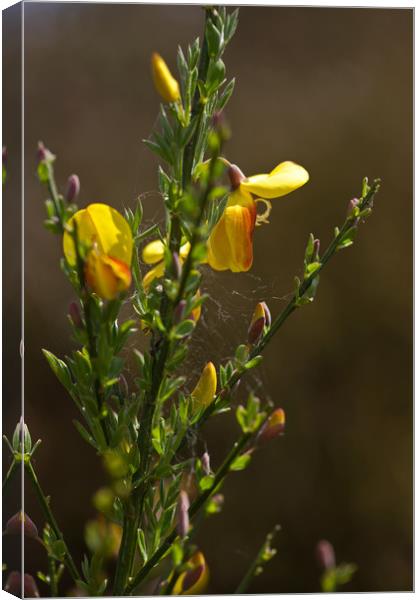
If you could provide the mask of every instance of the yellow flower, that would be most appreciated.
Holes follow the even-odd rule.
[[[209,576],[209,570],[203,554],[198,550],[189,560],[187,563],[187,570],[181,573],[176,582],[173,589],[172,595],[198,595],[202,594],[208,584]]]
[[[151,265],[155,265],[143,278],[143,286],[146,292],[148,291],[153,280],[163,276],[165,271],[164,254],[165,248],[164,243],[160,240],[154,240],[145,246],[142,252],[142,258],[144,263]],[[185,260],[190,250],[190,244],[188,241],[180,247],[180,257],[181,261]]]
[[[215,367],[212,362],[208,362],[204,368],[196,385],[192,393],[191,393],[193,404],[193,411],[195,412],[203,408],[205,408],[213,401],[217,387],[217,376]]]
[[[172,75],[168,67],[162,57],[157,53],[153,53],[152,58],[152,73],[154,82],[156,89],[165,102],[177,102],[180,98],[180,91],[178,82]]]
[[[255,226],[264,223],[268,223],[268,217],[271,211],[271,199],[283,196],[297,189],[306,183],[309,178],[309,174],[303,167],[287,160],[281,163],[268,174],[258,174],[245,179],[237,168],[235,173],[236,181],[236,187],[230,195],[225,209],[221,218],[214,228],[208,240],[208,262],[213,269],[222,271],[228,269],[234,272],[247,271],[251,268],[253,260],[253,235]],[[257,214],[257,202],[262,202],[267,206],[263,214]]]
[[[130,286],[131,282],[131,272],[130,268],[132,256],[133,242],[131,230],[127,222],[120,213],[108,205],[98,203],[89,205],[86,209],[79,210],[68,222],[69,230],[76,222],[79,241],[89,248],[85,266],[85,276],[88,284],[102,299],[111,300]],[[73,236],[66,230],[63,237],[63,249],[66,259],[71,266],[76,266],[76,254]]]

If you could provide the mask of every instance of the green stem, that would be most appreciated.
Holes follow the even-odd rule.
[[[229,471],[233,462],[244,448],[250,439],[252,434],[244,433],[234,445],[214,477],[213,483],[211,487],[203,492],[198,497],[191,505],[189,511],[190,520],[194,517],[213,494]],[[144,565],[126,588],[125,594],[129,594],[136,589],[154,567],[158,564],[160,560],[172,546],[178,536],[176,527],[165,539],[153,555]]]
[[[48,557],[49,579],[51,593],[51,597],[53,597],[53,598],[58,596],[58,589],[57,572],[55,560],[52,556]]]
[[[60,233],[64,233],[64,228],[63,215],[60,206],[59,196],[55,180],[53,167],[51,161],[47,161],[47,165],[48,177],[47,184],[55,210],[58,219],[60,224]]]
[[[8,486],[8,485],[13,477],[13,476],[17,469],[18,464],[18,460],[17,462],[15,458],[9,468],[5,477],[3,481],[2,488],[4,494],[6,490]]]
[[[24,465],[27,473],[35,490],[37,496],[45,517],[56,537],[64,543],[65,547],[65,556],[63,561],[72,577],[75,582],[81,579],[80,575],[71,555],[65,542],[56,520],[51,510],[49,502],[42,489],[39,482],[30,460],[25,460]]]

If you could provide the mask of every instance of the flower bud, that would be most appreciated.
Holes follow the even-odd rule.
[[[9,593],[22,598],[22,576],[20,572],[16,571],[11,571],[6,581],[5,585],[4,590]],[[23,578],[23,597],[30,597],[28,598],[40,597],[40,595],[35,581],[33,577],[29,574],[25,574]]]
[[[215,367],[212,362],[208,362],[204,368],[197,384],[192,393],[191,393],[194,412],[207,407],[213,400],[217,387],[217,376]]]
[[[172,75],[168,67],[162,57],[157,53],[153,53],[152,58],[152,73],[154,82],[156,89],[165,102],[177,102],[180,98],[180,91],[178,82]]]
[[[228,174],[231,184],[231,186],[232,190],[236,190],[239,186],[241,182],[245,179],[245,176],[241,170],[238,166],[234,164],[230,164],[229,168],[228,169]]]
[[[189,520],[189,512],[190,503],[188,495],[185,490],[181,490],[178,501],[177,514],[178,521],[177,522],[177,531],[181,538],[186,537],[188,533],[190,525]]]
[[[349,202],[347,210],[347,215],[350,216],[355,208],[357,207],[359,203],[359,199],[355,198],[354,198],[349,201]]]
[[[172,255],[172,270],[173,274],[178,281],[181,277],[182,271],[182,264],[180,260],[180,258],[177,252],[173,252]]]
[[[22,520],[23,522],[23,534],[30,538],[38,539],[38,531],[36,526],[27,514],[21,511],[14,515],[7,521],[4,533],[11,535],[20,535],[22,531]]]
[[[210,458],[208,452],[206,452],[202,455],[201,459],[201,463],[203,470],[206,475],[209,475],[211,471],[210,466]]]
[[[267,305],[265,302],[259,302],[256,307],[254,311],[248,331],[248,343],[253,344],[257,343],[261,336],[266,326],[270,326],[271,322],[271,315]]]
[[[4,146],[2,148],[2,164],[6,166],[7,164],[8,155],[7,148],[8,147]]]
[[[183,318],[186,305],[186,301],[185,300],[181,300],[177,305],[174,311],[174,323],[176,324],[182,321]]]
[[[24,588],[24,597],[27,598],[32,598],[36,597],[36,598],[40,597],[39,591],[36,583],[33,577],[29,574],[24,574],[24,582],[23,580]]]
[[[69,306],[69,315],[74,326],[79,329],[83,327],[83,324],[81,316],[80,311],[79,305],[75,302],[71,302]]]
[[[46,161],[53,161],[55,157],[50,150],[47,149],[42,141],[38,142],[37,154],[37,158],[39,162]]]
[[[317,260],[319,258],[320,246],[320,241],[319,239],[315,239],[314,241],[313,260]]]
[[[258,443],[262,443],[268,441],[275,438],[284,433],[285,427],[285,414],[284,409],[278,408],[270,415],[261,428],[257,438]]]
[[[198,551],[187,561],[187,570],[181,573],[174,586],[173,595],[198,595],[203,592],[207,585],[209,577],[209,570],[204,555]]]
[[[335,558],[335,554],[334,549],[331,543],[326,540],[320,540],[317,545],[315,550],[317,559],[320,565],[324,570],[328,570],[334,568],[336,563]]]
[[[71,203],[75,200],[78,195],[80,191],[80,182],[79,178],[75,173],[68,178],[67,184],[66,195],[66,200]]]

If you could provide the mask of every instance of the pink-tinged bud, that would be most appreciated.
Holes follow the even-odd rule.
[[[219,508],[221,508],[223,506],[224,502],[224,495],[219,493],[220,494],[214,494],[216,495],[212,496],[212,502]]]
[[[210,458],[208,452],[206,452],[202,455],[201,459],[201,463],[203,470],[206,475],[209,475],[211,471],[210,466]]]
[[[174,311],[174,322],[175,324],[179,323],[183,319],[186,305],[186,301],[185,300],[181,300],[176,307]]]
[[[22,598],[22,577],[20,572],[16,571],[9,572],[9,574],[5,583],[4,590],[9,593]]]
[[[316,547],[316,557],[320,565],[324,570],[328,570],[334,568],[336,564],[335,556],[335,552],[333,547],[331,543],[326,540],[320,540]]]
[[[229,168],[228,169],[228,174],[230,181],[232,190],[234,190],[238,188],[240,184],[246,177],[238,166],[234,164],[230,164]]]
[[[172,271],[176,279],[178,280],[181,278],[182,270],[182,264],[179,256],[177,252],[173,252],[172,255]]]
[[[261,428],[257,438],[258,443],[263,443],[273,439],[284,433],[285,427],[285,423],[286,419],[284,409],[278,408],[270,415]]]
[[[348,205],[347,212],[348,215],[351,215],[354,209],[355,208],[357,207],[359,203],[359,199],[355,198],[354,198],[350,200]]]
[[[6,166],[7,164],[8,155],[7,148],[8,147],[4,146],[2,148],[2,164]]]
[[[69,202],[73,202],[76,198],[78,195],[80,191],[80,182],[79,178],[76,174],[72,174],[68,179],[67,183],[66,196],[66,200]]]
[[[271,319],[271,313],[267,304],[264,301],[260,303],[262,306],[264,310],[266,323],[265,323],[267,327],[270,327],[271,325],[272,320]]]
[[[177,514],[178,519],[177,526],[177,531],[181,538],[183,538],[187,536],[190,527],[189,518],[189,512],[190,503],[188,495],[185,490],[181,490],[178,501]]]
[[[39,598],[40,596],[38,588],[34,579],[30,574],[25,574],[24,577],[24,597],[27,598]]]
[[[40,141],[38,144],[37,154],[37,158],[39,162],[44,161],[51,161],[55,158],[51,151],[46,148],[44,144]]]
[[[21,511],[14,515],[7,521],[4,533],[11,535],[20,535],[22,531],[22,520],[23,522],[23,534],[30,538],[38,539],[38,531],[36,526],[29,516]]]
[[[314,247],[313,256],[315,260],[318,256],[319,258],[320,248],[320,241],[319,239],[315,239],[314,242]]]
[[[80,311],[79,306],[76,302],[71,302],[69,306],[69,315],[75,327],[79,329],[83,327],[83,324]]]

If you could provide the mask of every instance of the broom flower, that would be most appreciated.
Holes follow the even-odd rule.
[[[195,412],[206,407],[213,401],[217,386],[217,375],[215,367],[212,362],[208,362],[204,368],[196,385],[192,393],[191,393],[193,404],[193,411]]]
[[[290,161],[285,161],[276,166],[270,173],[246,177],[236,165],[230,165],[229,172],[232,186],[232,190],[221,218],[214,228],[208,240],[208,262],[212,268],[219,271],[228,270],[235,272],[247,271],[251,268],[253,260],[253,237],[255,226],[267,223],[271,210],[271,199],[284,196],[304,185],[309,179],[309,174],[302,166]],[[257,204],[262,202],[265,206],[265,211],[261,214],[257,213]]]
[[[209,570],[204,556],[201,551],[196,551],[187,563],[187,569],[181,573],[175,583],[173,590],[172,595],[197,595],[202,594],[208,584],[209,576]]]
[[[127,222],[119,212],[106,204],[96,203],[76,212],[68,222],[68,227],[63,236],[63,249],[67,262],[72,266],[76,266],[77,256],[71,229],[76,223],[79,242],[88,248],[85,264],[85,275],[86,281],[92,290],[104,300],[112,300],[131,285],[131,265],[133,242],[131,230]]]

